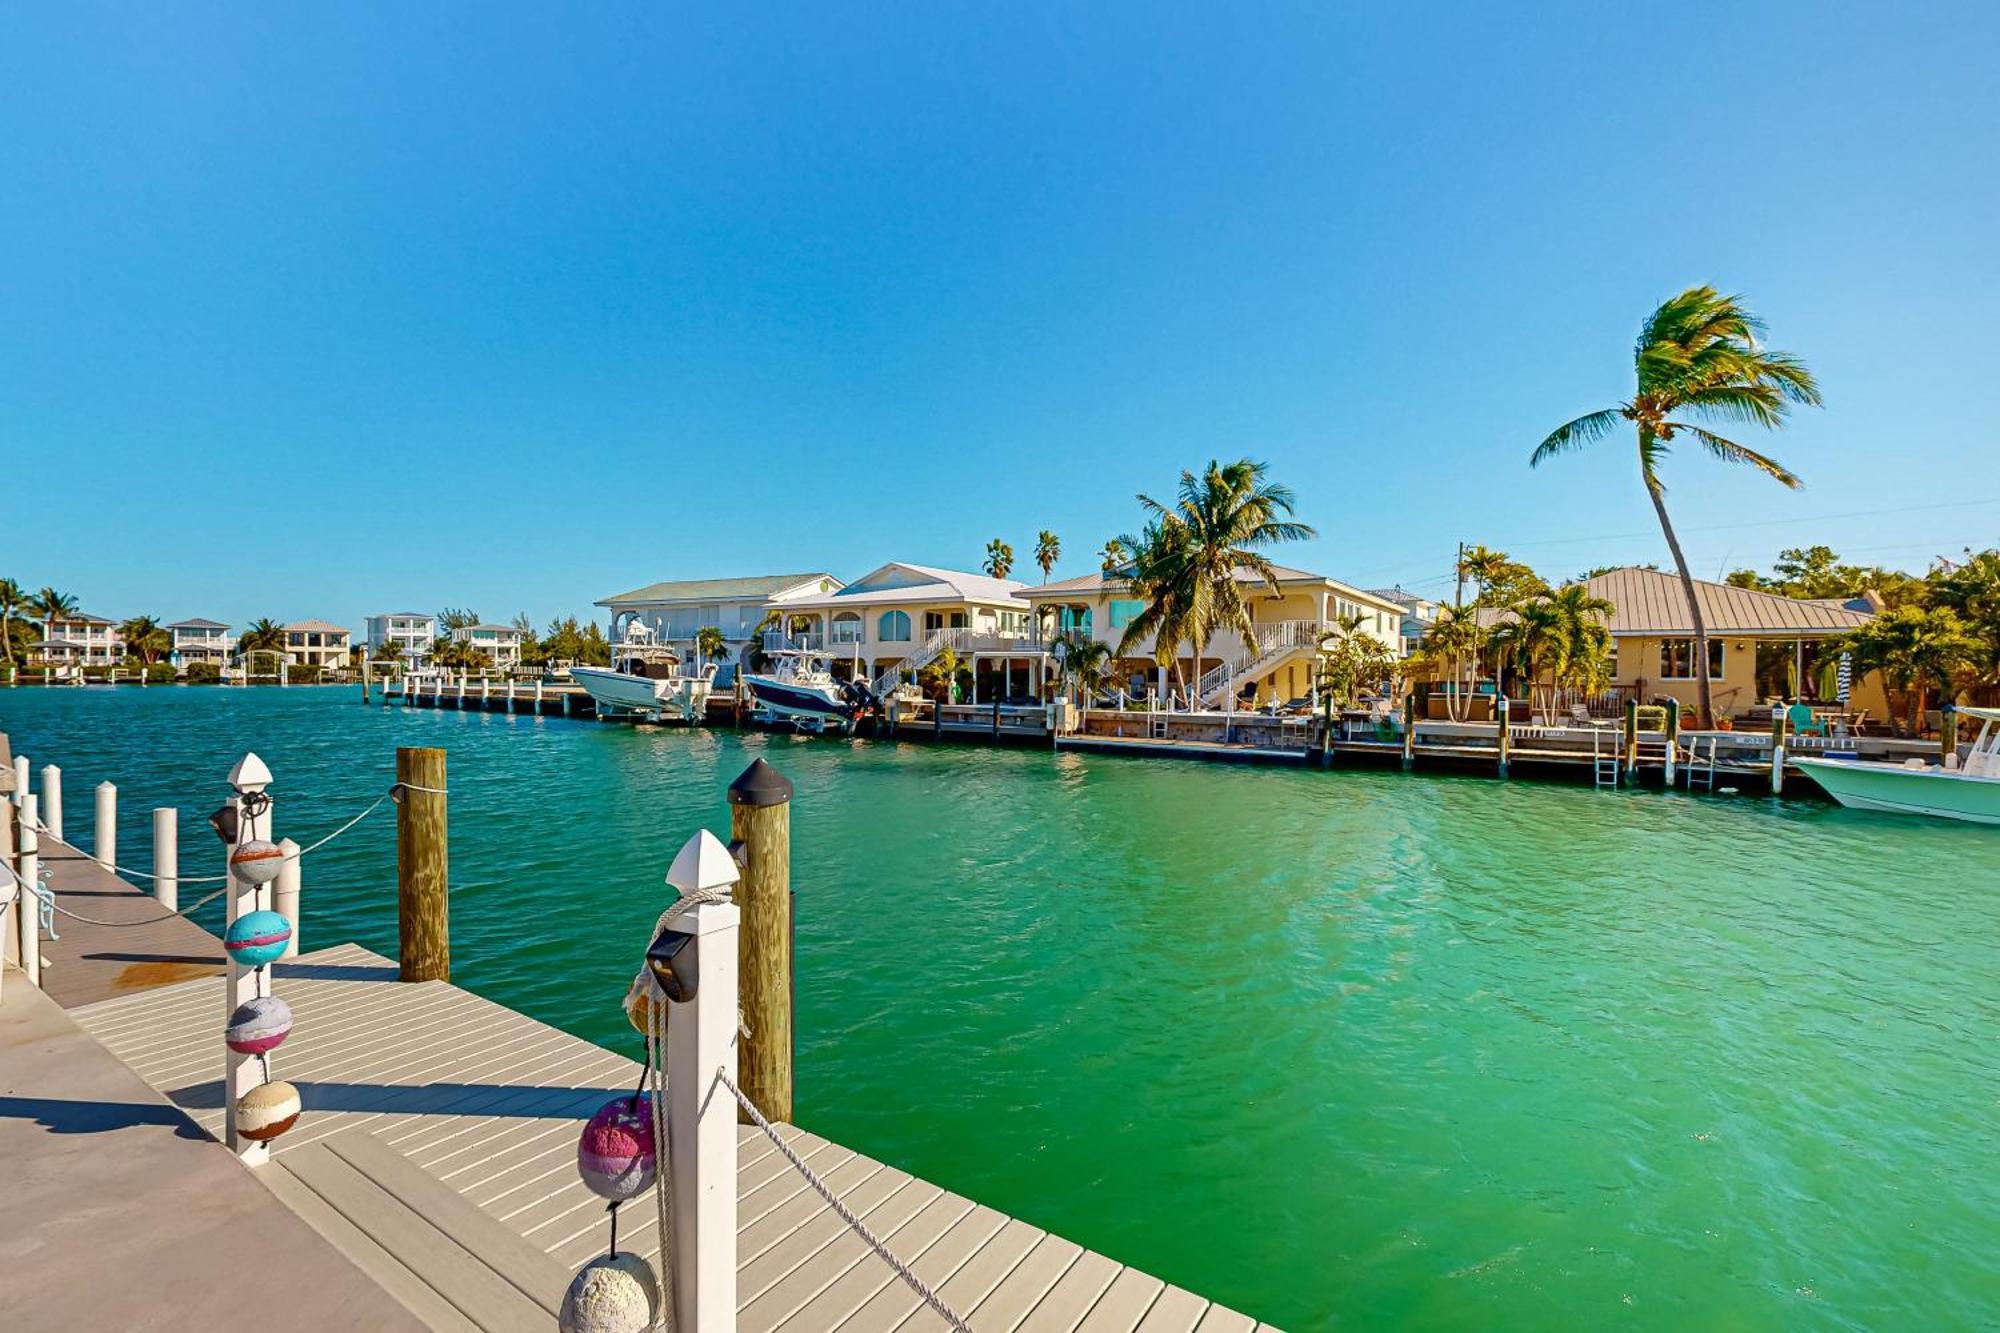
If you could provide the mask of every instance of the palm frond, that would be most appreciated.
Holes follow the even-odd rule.
[[[1675,430],[1683,430],[1695,436],[1710,453],[1722,459],[1755,467],[1791,489],[1800,489],[1804,484],[1799,477],[1768,456],[1699,427],[1683,423],[1669,423]]]
[[[1559,454],[1574,451],[1603,438],[1615,428],[1623,415],[1622,410],[1613,408],[1597,411],[1575,419],[1551,432],[1535,449],[1531,458],[1531,467]]]

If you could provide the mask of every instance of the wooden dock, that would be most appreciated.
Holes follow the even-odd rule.
[[[275,1074],[299,1086],[306,1111],[296,1129],[276,1142],[270,1183],[354,1262],[436,1327],[514,1327],[496,1311],[532,1321],[531,1307],[551,1311],[572,1271],[606,1245],[605,1205],[576,1176],[576,1137],[582,1118],[638,1081],[638,1064],[443,982],[397,983],[394,964],[350,944],[275,966],[274,987],[296,1014],[296,1031],[274,1057]],[[805,1131],[786,1126],[781,1131],[864,1219],[983,1333],[1237,1333],[1264,1325]],[[743,1333],[870,1333],[943,1327],[847,1229],[753,1127],[740,1131],[739,1327]],[[221,979],[206,978],[86,1005],[73,1014],[83,1029],[212,1134],[222,1125]],[[435,1227],[433,1250],[461,1249],[458,1279],[430,1279],[397,1259],[400,1238]],[[658,1248],[650,1209],[633,1205],[623,1218],[620,1247],[651,1256]],[[511,1274],[532,1288],[510,1304]]]

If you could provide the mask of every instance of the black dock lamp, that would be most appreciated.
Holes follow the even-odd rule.
[[[670,927],[663,930],[648,948],[645,955],[647,966],[669,1000],[676,1003],[685,1003],[694,999],[698,985],[698,964],[699,952],[697,936]]]

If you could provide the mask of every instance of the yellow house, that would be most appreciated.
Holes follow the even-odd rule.
[[[1837,667],[1826,647],[1829,641],[1867,624],[1880,608],[1869,598],[1851,601],[1802,599],[1697,579],[1694,584],[1709,642],[1708,674],[1714,708],[1720,717],[1744,716],[1779,699],[1832,704],[1837,698]],[[1586,589],[1616,607],[1608,621],[1614,647],[1613,686],[1621,693],[1648,703],[1671,697],[1692,708],[1698,700],[1692,617],[1677,574],[1628,566],[1586,580]],[[1887,714],[1887,697],[1878,672],[1850,683],[1847,706],[1877,719]]]
[[[1198,705],[1214,708],[1253,692],[1257,702],[1283,701],[1304,696],[1312,689],[1312,668],[1321,637],[1350,614],[1361,618],[1360,631],[1379,640],[1393,657],[1401,657],[1404,608],[1387,598],[1308,571],[1276,565],[1277,592],[1247,569],[1238,569],[1236,579],[1247,586],[1254,633],[1248,641],[1233,630],[1219,633],[1205,646],[1194,691]],[[1124,577],[1099,574],[1022,588],[1020,596],[1036,609],[1036,621],[1059,633],[1082,630],[1117,653],[1128,626],[1145,608]],[[1148,635],[1117,658],[1121,684],[1138,693],[1149,679],[1161,694],[1172,686],[1168,669],[1153,660],[1154,638]],[[1181,646],[1183,664],[1192,646]]]

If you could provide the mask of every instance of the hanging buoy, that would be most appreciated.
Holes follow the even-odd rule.
[[[231,1015],[225,1031],[225,1043],[230,1050],[243,1054],[262,1054],[275,1048],[284,1042],[293,1026],[293,1016],[286,1002],[275,997],[257,997],[238,1007]]]
[[[651,1035],[652,1007],[655,1001],[656,988],[649,971],[642,970],[634,979],[623,1001],[623,1009],[630,1025],[643,1036]]]
[[[559,1314],[559,1333],[641,1333],[654,1325],[660,1302],[658,1284],[650,1265],[634,1253],[622,1252],[592,1259],[576,1275],[565,1294]]]
[[[271,883],[279,874],[285,859],[285,853],[276,843],[259,839],[239,843],[232,851],[228,859],[231,871],[237,878],[253,885],[261,886]]]
[[[242,1137],[261,1142],[273,1140],[293,1127],[301,1113],[301,1100],[297,1089],[289,1082],[277,1081],[260,1085],[245,1093],[237,1102],[234,1113],[236,1129]]]
[[[651,1121],[651,1098],[645,1095],[623,1095],[605,1104],[587,1122],[580,1137],[578,1149],[578,1173],[587,1187],[600,1196],[616,1202],[633,1198],[651,1185],[658,1167]]]
[[[292,933],[291,923],[275,911],[259,910],[244,914],[228,926],[223,946],[230,957],[244,967],[260,967],[283,956]]]

